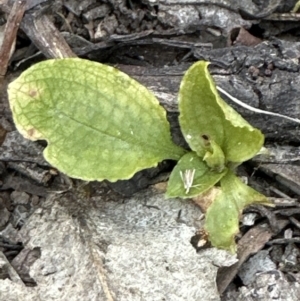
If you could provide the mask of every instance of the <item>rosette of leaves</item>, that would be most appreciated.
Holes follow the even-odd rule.
[[[206,196],[202,199],[206,208],[205,230],[212,245],[235,252],[235,236],[239,230],[239,217],[245,206],[256,203],[270,205],[267,198],[242,182],[234,173],[234,169],[243,162],[253,158],[261,149],[264,142],[264,136],[259,130],[254,128],[226,103],[222,100],[217,91],[213,80],[209,73],[208,68],[209,63],[201,61],[191,66],[184,76],[179,90],[179,122],[183,134],[192,151],[184,155],[179,161],[172,172],[168,183],[167,196],[172,197],[198,197],[197,203],[201,202],[201,195]]]
[[[254,156],[262,147],[264,138],[260,131],[251,126],[219,97],[212,79],[208,71],[206,62],[198,62],[189,69],[182,80],[179,96],[180,125],[185,138],[191,148],[189,152],[178,146],[171,139],[170,127],[166,117],[166,113],[152,93],[143,86],[119,70],[102,64],[76,58],[49,60],[36,64],[24,72],[8,88],[9,101],[16,127],[23,136],[32,140],[47,140],[47,146],[44,151],[44,157],[52,165],[69,176],[85,180],[105,180],[113,181],[131,178],[137,171],[154,166],[162,160],[169,159],[180,161],[171,173],[166,196],[188,198],[198,196],[208,192],[217,184],[214,195],[207,210],[205,228],[212,244],[217,247],[235,251],[234,237],[238,231],[239,216],[244,207],[252,203],[267,203],[266,198],[241,182],[233,173],[235,167]]]

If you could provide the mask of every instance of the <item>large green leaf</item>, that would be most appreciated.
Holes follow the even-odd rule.
[[[181,148],[175,145],[172,141],[165,111],[153,94],[140,84],[125,74],[114,68],[94,62],[75,58],[70,59],[50,60],[39,63],[22,73],[20,77],[10,84],[8,92],[10,104],[17,129],[27,138],[32,140],[45,139],[49,143],[44,152],[46,160],[61,171],[73,177],[88,180],[98,180],[107,179],[111,181],[130,178],[136,172],[142,169],[154,166],[164,159],[173,159],[177,160],[186,152]]]
[[[209,63],[201,61],[196,63],[188,69],[181,83],[179,94],[180,126],[185,138],[192,150],[196,152],[200,157],[204,157],[213,142],[217,146],[223,151],[226,161],[240,163],[252,158],[261,148],[265,139],[259,130],[254,128],[235,111],[220,98],[212,78],[209,73],[208,68]]]
[[[234,252],[236,251],[235,236],[239,230],[239,220],[242,210],[247,206],[251,204],[259,204],[270,205],[270,203],[265,196],[259,193],[245,184],[229,170],[221,180],[221,188],[218,195],[207,210],[206,215],[205,228],[208,233],[209,239],[213,246]]]
[[[190,198],[198,195],[205,192],[216,184],[227,172],[227,168],[225,168],[220,172],[213,170],[194,152],[189,152],[182,157],[171,173],[170,178],[168,184],[167,193],[167,197],[175,197]]]

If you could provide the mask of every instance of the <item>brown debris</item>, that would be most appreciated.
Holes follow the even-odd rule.
[[[252,35],[246,30],[242,27],[240,28],[234,28],[229,36],[230,38],[228,42],[228,46],[235,45],[254,46],[255,46],[262,42],[262,40]]]
[[[270,239],[272,237],[272,233],[269,227],[265,224],[257,226],[252,228],[239,240],[238,245],[238,249],[237,254],[239,261],[232,266],[219,269],[217,278],[217,282],[219,293],[222,294],[237,274],[238,270],[243,263],[248,259],[250,255],[254,254],[261,250]]]
[[[201,208],[202,212],[206,212],[209,207],[215,199],[220,192],[220,189],[216,187],[212,187],[211,189],[197,197],[193,197],[192,200]]]

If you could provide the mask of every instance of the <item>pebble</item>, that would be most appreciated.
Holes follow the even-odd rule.
[[[10,196],[11,199],[14,204],[14,205],[23,204],[28,204],[30,197],[26,192],[14,191],[13,191]]]

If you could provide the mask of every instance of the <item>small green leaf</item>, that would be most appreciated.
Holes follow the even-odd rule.
[[[225,156],[221,148],[212,140],[211,141],[207,140],[209,144],[208,149],[203,158],[203,159],[211,169],[217,171],[217,172],[221,172],[225,167]]]
[[[220,98],[212,78],[209,73],[208,68],[209,63],[201,61],[191,66],[186,73],[181,83],[179,94],[179,106],[180,114],[179,118],[181,129],[185,138],[192,150],[196,152],[201,157],[205,156],[207,150],[207,146],[203,137],[208,137],[209,141],[213,141],[220,147],[224,154],[227,162],[232,162],[241,163],[253,157],[261,148],[264,141],[264,137],[260,131],[254,128],[235,111]]]
[[[211,170],[203,160],[194,152],[189,152],[182,157],[171,173],[170,178],[168,184],[167,193],[167,197],[175,197],[190,198],[198,195],[205,192],[212,187],[226,174],[227,170],[225,167],[222,172],[218,172]]]
[[[137,171],[153,166],[165,159],[172,159],[177,160],[186,152],[181,148],[177,146],[172,142],[169,125],[166,119],[166,113],[153,94],[140,84],[125,74],[114,68],[94,62],[75,58],[70,59],[50,60],[39,63],[22,73],[20,77],[10,84],[8,92],[10,104],[17,129],[27,138],[32,140],[43,139],[49,143],[44,152],[45,159],[56,168],[72,177],[88,180],[100,180],[107,179],[111,181],[131,178]]]
[[[208,209],[206,215],[205,228],[208,233],[212,245],[219,248],[226,249],[232,252],[236,252],[235,236],[239,230],[239,218],[242,211],[245,207],[251,204],[256,204],[271,205],[265,196],[259,193],[245,184],[229,170],[226,175],[221,180],[221,188],[219,194]]]

